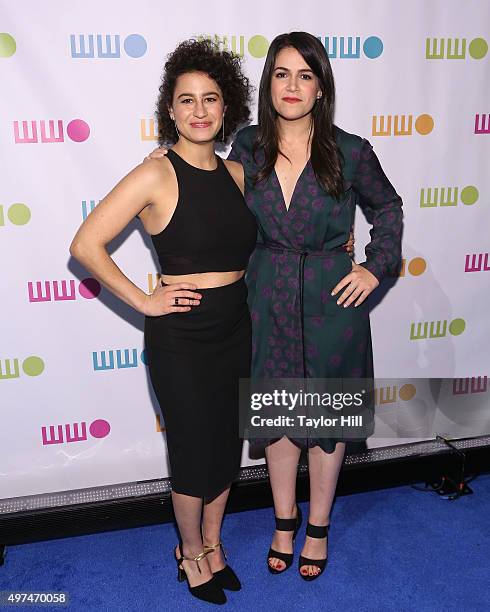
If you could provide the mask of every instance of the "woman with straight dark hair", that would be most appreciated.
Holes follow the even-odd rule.
[[[259,238],[247,270],[250,309],[253,325],[252,348],[252,378],[343,379],[352,378],[373,379],[373,363],[369,314],[366,298],[386,275],[397,273],[401,257],[402,201],[385,175],[369,141],[334,126],[335,89],[332,71],[325,48],[317,38],[304,31],[279,35],[271,43],[260,82],[258,124],[241,130],[235,138],[229,159],[242,162],[245,172],[245,199],[258,220]],[[276,529],[268,556],[268,568],[273,573],[281,573],[292,564],[294,539],[301,523],[301,515],[295,494],[296,477],[301,448],[309,449],[310,503],[306,539],[299,561],[299,573],[306,580],[314,580],[326,566],[329,518],[347,440],[356,432],[335,432],[335,436],[305,429],[298,438],[290,436],[263,440],[274,501]],[[371,241],[366,247],[366,262],[353,263],[343,247],[353,222],[356,204],[361,206],[372,224]],[[362,429],[354,436],[358,441],[367,438],[366,430]],[[372,406],[366,401],[365,417],[372,416]],[[251,440],[251,444],[259,447],[261,440]]]

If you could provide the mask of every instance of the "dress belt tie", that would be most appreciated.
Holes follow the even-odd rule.
[[[302,358],[303,378],[307,378],[304,332],[304,266],[307,257],[324,257],[334,252],[341,253],[346,253],[345,247],[342,245],[326,251],[317,251],[313,250],[307,251],[301,251],[297,249],[286,247],[267,242],[265,243],[257,243],[256,247],[267,250],[274,251],[280,253],[287,253],[294,254],[299,256],[299,273],[298,278],[300,290],[299,299],[300,297],[300,312],[301,334]]]

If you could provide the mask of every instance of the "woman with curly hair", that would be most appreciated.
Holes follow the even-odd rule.
[[[257,230],[254,216],[248,209],[243,198],[244,176],[241,164],[223,160],[213,151],[216,138],[224,141],[249,117],[249,80],[242,74],[239,58],[219,49],[207,41],[187,41],[179,45],[166,62],[157,108],[160,143],[171,146],[166,157],[138,165],[113,188],[81,225],[69,250],[107,289],[145,316],[145,337],[150,377],[164,417],[172,485],[172,500],[180,537],[175,553],[179,581],[187,580],[190,592],[199,599],[221,604],[227,601],[223,589],[240,590],[240,582],[230,567],[224,563],[220,534],[222,520],[231,482],[236,478],[240,465],[242,444],[238,424],[238,379],[249,377],[251,354],[251,326],[244,272],[256,242]],[[162,269],[161,285],[149,296],[125,277],[105,248],[137,215],[150,235]]]

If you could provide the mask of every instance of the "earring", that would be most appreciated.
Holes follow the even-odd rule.
[[[222,126],[222,141],[225,142],[225,116],[223,113]]]
[[[317,94],[316,98],[319,99],[322,97],[322,93],[321,91]]]
[[[176,122],[174,118],[172,118],[172,119],[174,123],[175,130],[177,134],[177,137],[180,138],[180,133],[177,127],[177,126]]]

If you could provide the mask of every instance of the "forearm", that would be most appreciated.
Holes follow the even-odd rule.
[[[378,159],[374,153],[369,142],[365,141],[360,154],[360,159],[354,179],[353,184],[354,189],[360,197],[359,202],[372,224],[370,243],[366,247],[366,261],[360,264],[365,267],[380,280],[388,274],[396,274],[401,260],[401,237],[403,222],[402,200],[384,173]]]
[[[144,305],[146,301],[147,294],[139,288],[127,278],[109,255],[105,247],[92,245],[88,246],[84,246],[78,243],[74,243],[70,248],[70,253],[82,265],[105,287],[127,304],[139,312],[144,313]]]

